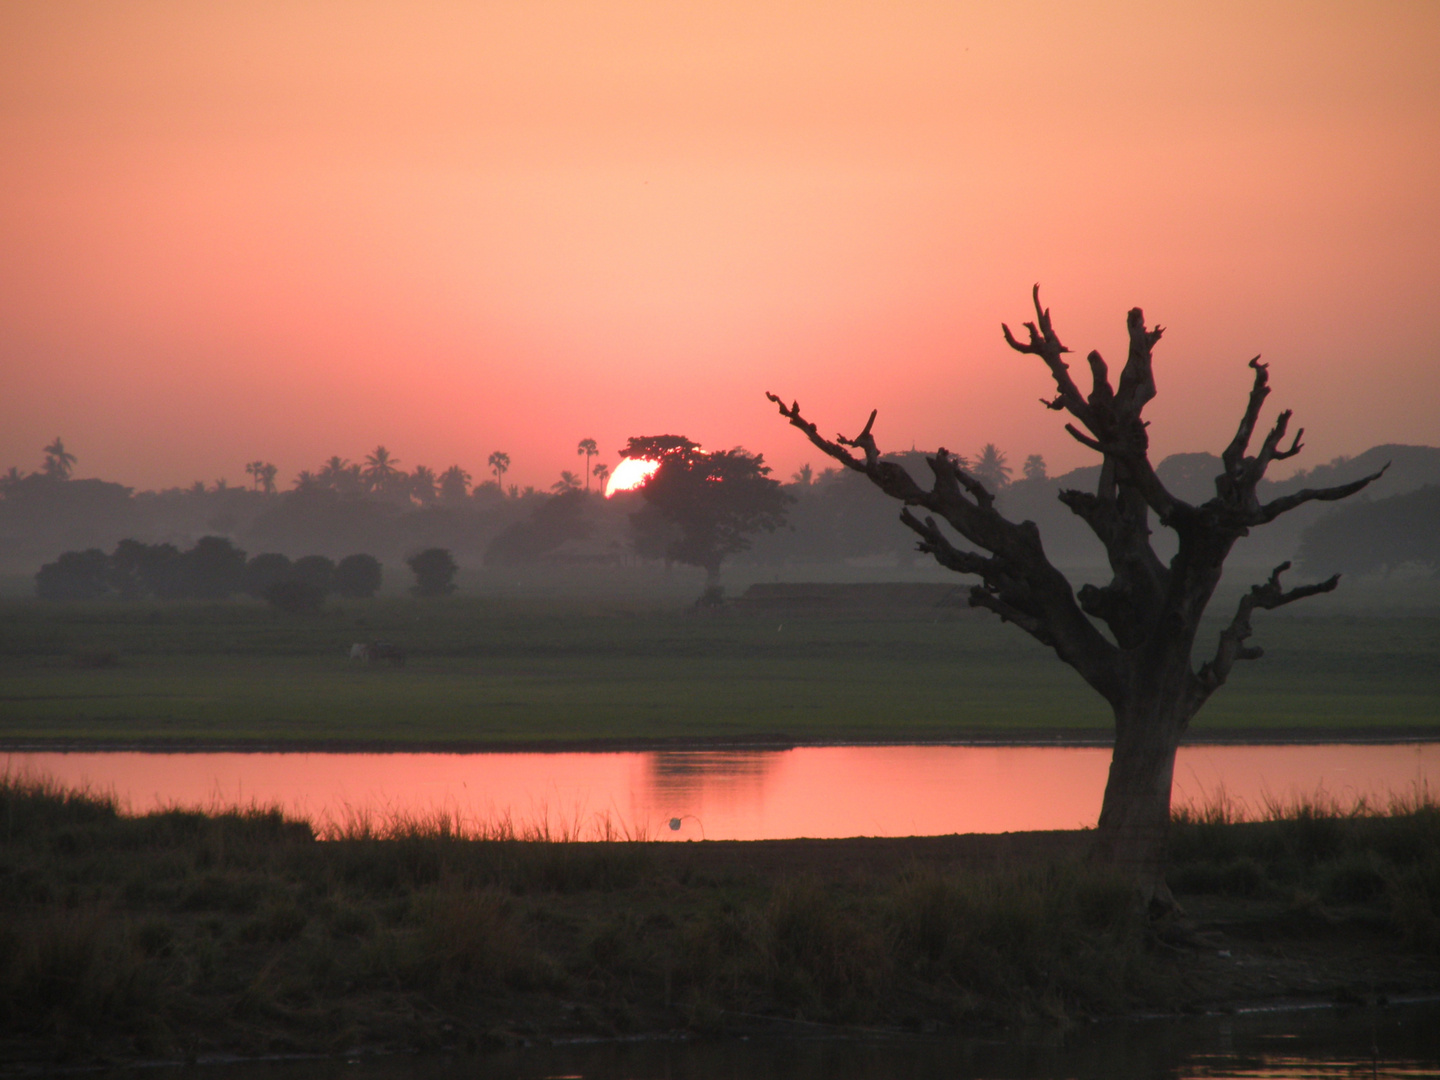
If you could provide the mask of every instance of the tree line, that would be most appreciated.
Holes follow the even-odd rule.
[[[121,540],[110,554],[96,548],[63,552],[57,559],[42,566],[35,578],[38,597],[56,601],[93,600],[104,598],[219,601],[242,595],[268,602],[277,609],[293,612],[318,610],[331,594],[356,599],[372,598],[382,585],[383,571],[380,561],[370,554],[356,553],[336,561],[318,554],[293,559],[281,553],[263,553],[250,557],[226,537],[206,536],[184,551],[169,543],[148,544],[132,539]],[[419,596],[440,596],[453,591],[457,565],[448,549],[430,548],[411,556],[406,562],[416,579],[412,591]]]

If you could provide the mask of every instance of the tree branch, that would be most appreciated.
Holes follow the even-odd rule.
[[[1388,462],[1379,471],[1355,481],[1334,487],[1317,489],[1305,489],[1276,499],[1257,508],[1249,524],[1264,524],[1297,507],[1311,501],[1337,501],[1356,493],[1384,475],[1390,466]]]
[[[1280,584],[1280,576],[1292,565],[1287,561],[1275,568],[1266,583],[1252,586],[1239,602],[1236,613],[1229,626],[1221,632],[1215,656],[1200,669],[1196,678],[1199,688],[1199,704],[1227,680],[1236,660],[1260,659],[1264,651],[1257,647],[1248,647],[1244,644],[1252,635],[1250,616],[1255,609],[1272,610],[1311,596],[1331,592],[1337,587],[1341,575],[1337,574],[1322,582],[1284,590]]]

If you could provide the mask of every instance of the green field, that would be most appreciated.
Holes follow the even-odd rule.
[[[0,739],[14,747],[32,740],[190,742],[360,740],[402,744],[779,735],[798,741],[935,739],[1096,732],[1110,724],[1104,704],[1064,665],[1021,633],[978,611],[936,619],[785,619],[729,614],[706,617],[682,609],[625,610],[615,603],[454,598],[428,602],[394,599],[338,604],[314,617],[283,617],[258,604],[47,604],[25,600],[0,601]],[[1415,729],[1416,735],[1440,732],[1440,617],[1261,616],[1255,620],[1265,659],[1242,665],[1197,721],[1196,734]],[[360,669],[346,660],[351,642],[376,639],[398,643],[410,654],[405,669]]]

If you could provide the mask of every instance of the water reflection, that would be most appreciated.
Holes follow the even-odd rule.
[[[780,751],[551,754],[270,754],[41,753],[9,755],[7,768],[113,792],[137,812],[168,805],[276,804],[320,823],[359,813],[417,815],[440,808],[472,825],[505,820],[565,835],[594,835],[603,824],[659,839],[779,839],[795,837],[894,836],[1073,828],[1094,825],[1108,769],[1108,748],[891,746],[887,747],[814,747]],[[1176,761],[1176,803],[1203,802],[1220,794],[1251,811],[1320,792],[1344,802],[1412,793],[1440,776],[1440,743],[1381,746],[1184,747]],[[666,825],[678,817],[683,826],[674,832]]]

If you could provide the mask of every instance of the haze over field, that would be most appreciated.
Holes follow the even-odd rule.
[[[886,448],[999,445],[1046,456],[1054,475],[1092,460],[1035,401],[1049,390],[1043,367],[1006,350],[997,324],[1023,320],[1037,279],[1067,344],[1121,358],[1128,306],[1171,328],[1160,348],[1154,456],[1221,447],[1234,429],[1257,351],[1271,362],[1276,397],[1310,432],[1303,467],[1385,443],[1436,444],[1440,351],[1432,333],[1440,287],[1440,7],[1424,4],[1142,5],[774,4],[136,4],[96,6],[14,0],[0,8],[0,463],[37,468],[37,448],[62,433],[87,474],[152,488],[243,476],[256,456],[279,464],[281,487],[336,452],[356,459],[382,441],[408,465],[460,463],[479,477],[491,450],[510,452],[510,481],[546,487],[593,435],[608,459],[633,434],[680,431],[709,447],[748,446],[786,475],[816,457],[762,400],[765,389],[800,398],[825,428],[856,428],[874,405]]]

